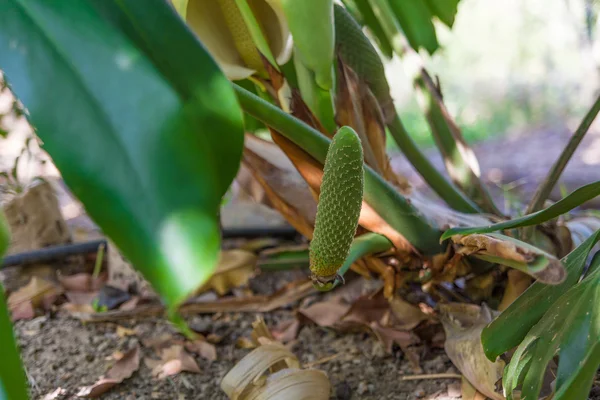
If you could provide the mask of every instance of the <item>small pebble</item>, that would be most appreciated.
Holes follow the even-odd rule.
[[[96,359],[95,358],[94,354],[87,353],[89,354],[86,354],[85,358],[87,362],[92,362]]]
[[[352,391],[350,385],[345,381],[341,382],[336,385],[336,398],[339,400],[348,400],[350,399],[352,395]]]
[[[426,393],[424,389],[419,387],[414,392],[414,396],[417,398],[424,398]]]
[[[457,383],[447,384],[447,393],[449,397],[458,398],[462,397],[462,393],[461,384]]]
[[[368,386],[366,382],[365,381],[361,381],[358,386],[357,393],[360,395],[362,395],[367,392],[368,388]]]

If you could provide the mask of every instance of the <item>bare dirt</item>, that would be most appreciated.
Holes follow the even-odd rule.
[[[18,322],[15,328],[29,379],[32,399],[40,399],[59,388],[65,389],[67,393],[57,399],[74,399],[80,387],[93,384],[112,364],[111,355],[118,351],[124,352],[139,344],[142,350],[142,358],[154,356],[153,350],[144,346],[148,339],[155,339],[167,333],[183,339],[169,322],[161,318],[148,318],[116,323],[109,322],[85,324],[63,313]],[[389,355],[378,340],[366,333],[343,333],[309,324],[302,326],[291,348],[303,364],[312,363],[328,374],[332,388],[332,399],[447,399],[460,398],[459,379],[436,379],[401,381],[403,376],[416,374],[413,367],[398,347]],[[249,337],[257,314],[222,313],[193,316],[187,319],[192,328],[207,335],[212,333],[223,338],[217,346],[217,360],[211,362],[195,356],[202,373],[196,374],[186,372],[161,380],[152,377],[151,370],[142,361],[138,371],[130,378],[103,395],[101,399],[164,399],[168,400],[199,399],[227,399],[219,385],[224,375],[251,350],[236,347],[239,337]],[[420,351],[422,374],[458,373],[442,349],[424,346]],[[271,286],[278,286],[290,277],[290,273],[276,273],[270,276],[263,275],[251,284],[254,290],[264,290]],[[294,319],[294,306],[261,315],[270,328],[286,320]],[[117,332],[118,325],[135,330],[135,335],[120,337]],[[316,295],[303,302],[318,300],[322,295]]]

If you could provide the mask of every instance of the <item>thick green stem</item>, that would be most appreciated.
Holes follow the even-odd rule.
[[[396,114],[388,126],[388,128],[392,136],[409,161],[415,168],[427,183],[447,204],[456,210],[467,213],[479,213],[480,211],[477,205],[469,199],[455,186],[448,181],[430,162],[421,151],[405,129],[402,123]]]
[[[419,250],[426,254],[435,254],[442,250],[442,246],[439,242],[440,233],[437,227],[430,221],[405,198],[380,176],[372,170],[369,166],[365,165],[365,186],[364,199],[383,218]],[[244,111],[276,130],[306,151],[319,162],[324,163],[330,141],[327,137],[303,122],[286,113],[235,84],[234,88],[241,106]]]

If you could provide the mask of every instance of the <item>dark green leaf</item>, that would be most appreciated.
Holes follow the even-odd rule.
[[[424,0],[432,14],[439,18],[439,20],[449,27],[453,26],[458,9],[458,4],[460,0]]]
[[[568,196],[547,208],[543,210],[515,219],[487,226],[459,228],[455,228],[448,230],[442,235],[441,240],[444,240],[456,234],[465,235],[476,233],[485,233],[540,224],[555,218],[594,198],[600,194],[600,181],[583,186],[576,190]]]
[[[366,26],[374,38],[380,51],[381,51],[386,58],[393,58],[393,48],[385,33],[381,24],[375,15],[370,5],[368,0],[344,0],[343,3],[353,16],[361,25]],[[360,17],[359,19],[357,13],[358,13]]]
[[[219,245],[219,229],[217,213],[221,199],[237,170],[242,148],[242,116],[229,83],[210,57],[170,6],[162,0],[139,2],[125,0],[117,2],[127,13],[116,15],[127,23],[129,16],[136,19],[135,30],[126,31],[129,38],[99,16],[89,2],[64,0],[8,0],[0,3],[0,65],[15,93],[29,109],[31,120],[69,187],[82,201],[90,215],[152,284],[171,306],[176,305],[210,276],[218,259]],[[135,46],[135,37],[144,47]]]
[[[584,399],[588,397],[591,388],[594,383],[594,379],[596,375],[597,370],[600,365],[600,343],[596,342],[588,351],[585,358],[582,361],[581,359],[577,373],[571,373],[569,379],[560,386],[557,385],[557,390],[553,399],[558,400]]]
[[[13,334],[12,325],[9,314],[2,285],[0,285],[0,344],[1,348],[0,377],[0,400],[25,400],[28,398],[27,391],[26,377],[21,365],[21,362],[15,342]],[[3,255],[9,244],[9,230],[1,210],[0,212],[0,257]]]
[[[521,399],[538,399],[547,365],[557,352],[559,356],[558,373],[556,383],[556,390],[576,390],[580,392],[586,388],[588,393],[600,361],[597,348],[600,343],[600,270],[596,270],[594,273],[570,289],[556,301],[539,322],[531,329],[511,360],[506,376],[507,391],[512,391],[523,370],[522,363],[529,363],[522,385]],[[569,382],[568,386],[573,386],[573,380],[577,381],[577,388],[563,389],[564,383]],[[527,357],[521,356],[530,354],[530,361],[526,361]],[[584,397],[563,397],[570,399]]]
[[[589,252],[600,239],[600,230],[561,260],[567,271],[567,277],[561,285],[551,286],[537,282],[532,285],[503,312],[482,331],[482,341],[485,353],[490,360],[494,360],[500,355],[520,344],[529,331],[544,315],[558,298],[575,284],[580,278],[584,269]]]
[[[395,15],[403,30],[411,46],[416,50],[423,48],[429,52],[432,55],[439,46],[437,39],[435,28],[432,21],[433,16],[426,3],[422,1],[389,0],[391,6],[394,11]]]

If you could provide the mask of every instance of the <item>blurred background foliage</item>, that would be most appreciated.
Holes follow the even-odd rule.
[[[471,142],[502,134],[520,134],[541,129],[558,130],[573,128],[593,100],[600,76],[600,43],[598,39],[597,14],[600,9],[599,0],[504,0],[500,1],[480,0],[462,0],[459,4],[459,11],[452,31],[436,21],[438,36],[442,48],[431,57],[422,54],[430,71],[439,76],[446,104],[460,125],[467,140]],[[400,61],[396,57],[387,63],[386,70],[397,107],[408,130],[421,145],[433,145],[426,122],[418,107],[411,90],[411,83],[404,73]]]

